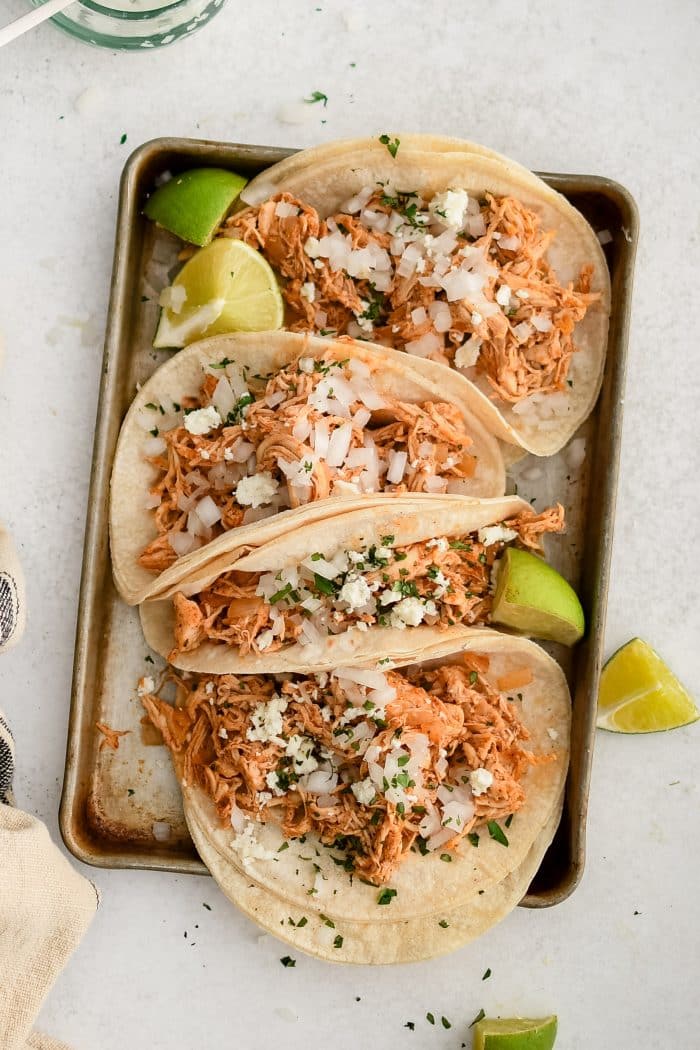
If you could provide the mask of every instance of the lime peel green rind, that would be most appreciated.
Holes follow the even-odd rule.
[[[614,653],[604,666],[600,681],[598,727],[612,732],[636,734],[666,731],[691,724],[700,718],[700,712],[689,693],[657,653],[641,638],[633,638]]]
[[[160,226],[187,242],[201,246],[208,244],[234,202],[248,181],[245,177],[222,168],[197,168],[178,174],[155,190],[145,205],[144,214]]]
[[[478,1022],[474,1029],[473,1050],[552,1050],[556,1041],[557,1029],[557,1018],[555,1014],[545,1018],[533,1019],[520,1018],[508,1019],[494,1019],[486,1018]]]
[[[584,613],[577,595],[569,583],[551,566],[541,558],[529,552],[512,547],[507,548],[499,564],[491,618],[494,623],[509,627],[534,637],[572,645],[583,636],[585,629]]]

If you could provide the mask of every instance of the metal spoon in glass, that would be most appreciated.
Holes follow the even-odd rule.
[[[74,0],[48,0],[41,6],[36,8],[0,29],[0,48],[54,15],[59,13],[76,1]]]

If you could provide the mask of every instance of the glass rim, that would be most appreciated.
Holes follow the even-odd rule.
[[[130,11],[120,8],[111,7],[108,0],[101,2],[97,0],[74,0],[78,6],[99,15],[114,19],[130,21],[140,21],[152,19],[169,12],[176,11],[180,8],[186,7],[192,0],[170,0],[158,7],[154,7],[147,10]],[[62,13],[67,20],[73,22],[69,15],[70,7]]]

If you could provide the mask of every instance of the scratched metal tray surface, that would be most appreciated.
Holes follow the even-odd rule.
[[[159,175],[201,165],[219,165],[251,176],[293,151],[278,148],[165,138],[141,145],[128,159],[121,181],[113,273],[94,445],[77,628],[66,765],[59,821],[65,844],[78,859],[95,866],[156,869],[181,873],[206,874],[185,826],[179,791],[165,748],[141,722],[143,712],[136,691],[137,680],[160,663],[143,641],[136,611],[120,602],[112,581],[108,541],[108,510],[110,470],[120,425],[136,389],[169,355],[150,346],[158,315],[157,294],[175,265],[180,242],[143,218],[142,208]],[[509,487],[541,508],[557,498],[566,506],[567,535],[552,540],[547,554],[578,590],[587,616],[588,634],[572,652],[550,646],[569,677],[573,700],[571,759],[561,822],[552,844],[522,904],[545,908],[566,899],[580,881],[585,859],[585,834],[597,691],[602,655],[616,493],[630,305],[638,225],[636,206],[628,192],[616,182],[596,176],[543,174],[545,181],[568,197],[597,231],[610,231],[604,248],[612,280],[612,312],[604,381],[596,409],[575,435],[580,441],[545,461],[529,455],[510,466]],[[101,748],[97,721],[127,732],[117,751]]]

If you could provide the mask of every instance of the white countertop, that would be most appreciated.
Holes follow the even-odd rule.
[[[642,221],[625,411],[625,427],[607,642],[608,652],[637,633],[654,645],[691,689],[700,692],[698,561],[698,307],[698,10],[694,1],[566,4],[501,0],[486,6],[453,2],[231,2],[204,31],[170,50],[120,55],[84,46],[47,25],[4,49],[0,57],[2,275],[0,323],[7,354],[0,381],[0,513],[16,535],[28,576],[30,617],[24,644],[0,660],[0,700],[18,737],[18,803],[57,829],[86,500],[119,175],[131,147],[164,134],[290,145],[401,128],[463,135],[509,154],[536,170],[595,172],[623,181],[639,202]],[[478,1009],[507,1015],[559,1013],[561,1050],[635,1050],[656,1045],[689,1048],[694,1038],[698,975],[698,793],[700,728],[631,739],[598,734],[590,809],[588,862],[583,884],[565,904],[543,912],[519,910],[482,939],[447,958],[407,968],[333,968],[300,955],[294,970],[279,965],[286,950],[230,907],[210,880],[145,872],[87,871],[102,890],[102,906],[81,948],[47,1000],[39,1024],[81,1050],[198,1050],[202,1048],[414,1047],[459,1048]],[[281,106],[315,90],[330,96],[305,125],[290,127],[276,119]],[[427,1010],[452,1020],[450,1031],[424,1021]],[[21,14],[25,0],[6,0],[8,16]],[[344,5],[354,9],[350,28],[341,15]]]

